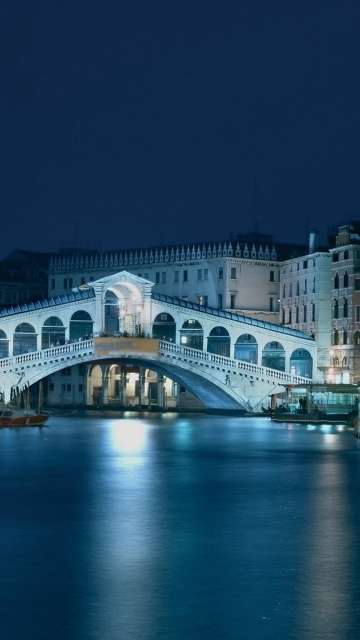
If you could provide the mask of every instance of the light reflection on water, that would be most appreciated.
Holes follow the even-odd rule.
[[[86,417],[53,418],[47,429],[0,430],[0,477],[1,481],[0,550],[4,578],[0,584],[0,636],[9,640],[28,639],[170,640],[285,639],[357,639],[360,619],[358,602],[359,566],[359,529],[358,490],[360,475],[360,451],[355,451],[350,430],[276,424],[267,419],[244,419],[209,416],[176,416],[168,414],[119,418]]]

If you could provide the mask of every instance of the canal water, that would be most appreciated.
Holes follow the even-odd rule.
[[[207,640],[358,639],[360,631],[360,450],[355,449],[351,432],[343,427],[318,428],[271,423],[268,418],[241,418],[199,415],[130,415],[123,418],[94,414],[87,416],[52,417],[44,428],[2,429],[0,433],[0,570],[0,637],[5,640]]]

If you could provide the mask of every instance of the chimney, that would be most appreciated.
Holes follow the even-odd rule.
[[[317,231],[312,230],[309,234],[309,253],[311,254],[315,252],[318,248],[318,239],[319,235]]]

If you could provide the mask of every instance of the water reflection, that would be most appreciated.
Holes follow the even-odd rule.
[[[357,639],[360,619],[357,601],[360,515],[357,489],[360,479],[360,456],[348,431],[308,429],[303,425],[277,425],[266,419],[244,419],[207,416],[185,417],[168,415],[118,419],[92,418],[54,419],[44,439],[25,430],[5,434],[0,448],[1,506],[0,551],[4,579],[0,585],[1,603],[0,638],[88,640],[162,640],[236,640],[288,640]],[[22,616],[17,616],[20,601]]]

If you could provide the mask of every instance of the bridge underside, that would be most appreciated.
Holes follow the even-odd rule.
[[[230,397],[227,393],[217,386],[216,382],[213,383],[196,374],[189,370],[183,370],[170,364],[165,365],[149,358],[144,359],[128,358],[121,357],[121,361],[130,363],[137,366],[150,369],[160,374],[170,378],[187,389],[204,404],[207,408],[217,410],[234,410],[246,412],[246,408],[241,403]],[[112,364],[117,359],[111,359]]]

